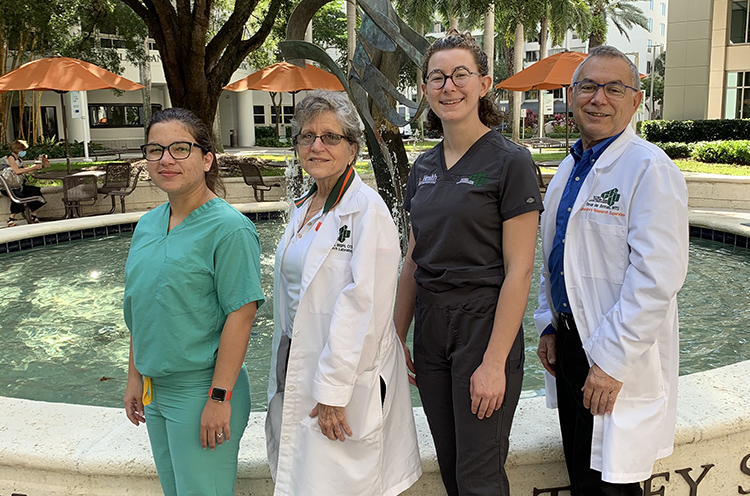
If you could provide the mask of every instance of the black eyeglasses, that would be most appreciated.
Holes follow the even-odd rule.
[[[471,76],[474,75],[483,75],[480,73],[471,71],[467,68],[463,66],[459,66],[454,69],[452,73],[448,75],[437,69],[428,74],[425,80],[426,84],[432,89],[441,89],[445,86],[447,79],[451,79],[453,83],[456,87],[463,87],[467,85]]]
[[[336,146],[344,139],[348,141],[350,139],[343,135],[332,133],[328,133],[321,135],[315,135],[311,133],[306,133],[302,134],[295,135],[295,143],[302,146],[311,146],[318,137],[324,145],[331,146]]]
[[[151,161],[157,161],[162,159],[162,158],[166,149],[175,160],[182,160],[187,159],[190,155],[193,147],[195,147],[206,153],[210,150],[194,142],[178,141],[165,146],[154,143],[150,143],[140,146],[141,150],[145,159]]]
[[[577,81],[573,86],[574,91],[582,95],[589,96],[593,96],[599,88],[603,88],[605,96],[611,99],[623,99],[628,88],[637,92],[641,90],[621,83],[609,83],[601,84],[591,81]]]

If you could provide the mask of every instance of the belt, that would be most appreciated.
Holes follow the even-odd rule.
[[[558,329],[563,328],[569,331],[577,332],[577,329],[573,315],[568,313],[559,313],[557,323]]]

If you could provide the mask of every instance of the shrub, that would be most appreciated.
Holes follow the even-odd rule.
[[[286,146],[279,141],[277,137],[264,137],[258,138],[256,135],[256,146],[267,147],[282,147]]]
[[[690,157],[693,150],[695,144],[691,143],[682,143],[668,142],[666,143],[653,143],[658,146],[672,159],[682,158],[686,158]]]
[[[275,126],[256,126],[255,131],[256,141],[263,138],[277,138],[276,134],[276,130]]]
[[[703,141],[730,140],[737,140],[746,139],[750,134],[750,119],[712,119],[708,120],[696,120],[678,121],[660,120],[644,121],[641,126],[643,137],[652,142],[676,142],[687,143]]]
[[[719,163],[743,165],[750,165],[750,141],[746,140],[739,140],[735,141],[723,141],[703,142],[695,144],[691,157],[699,161],[709,163]]]

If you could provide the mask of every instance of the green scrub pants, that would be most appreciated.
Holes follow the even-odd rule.
[[[214,369],[177,373],[166,377],[152,378],[153,390],[152,402],[145,406],[146,423],[154,458],[160,481],[165,496],[233,496],[237,472],[239,443],[248,422],[251,402],[247,370],[243,364],[234,387],[231,400],[232,414],[230,422],[231,436],[229,441],[225,441],[213,451],[209,448],[203,449],[200,443],[200,419],[207,400]]]

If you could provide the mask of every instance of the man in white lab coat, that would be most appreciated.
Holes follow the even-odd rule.
[[[573,496],[612,495],[642,495],[640,482],[650,477],[654,461],[670,454],[673,448],[678,376],[678,320],[676,296],[686,276],[688,253],[687,191],[683,176],[671,160],[657,147],[635,136],[629,122],[642,101],[638,71],[627,56],[611,46],[592,48],[587,59],[576,69],[568,92],[574,116],[582,135],[557,171],[547,190],[541,225],[544,259],[535,323],[540,336],[538,354],[547,372],[547,406],[558,408],[566,461]]]

